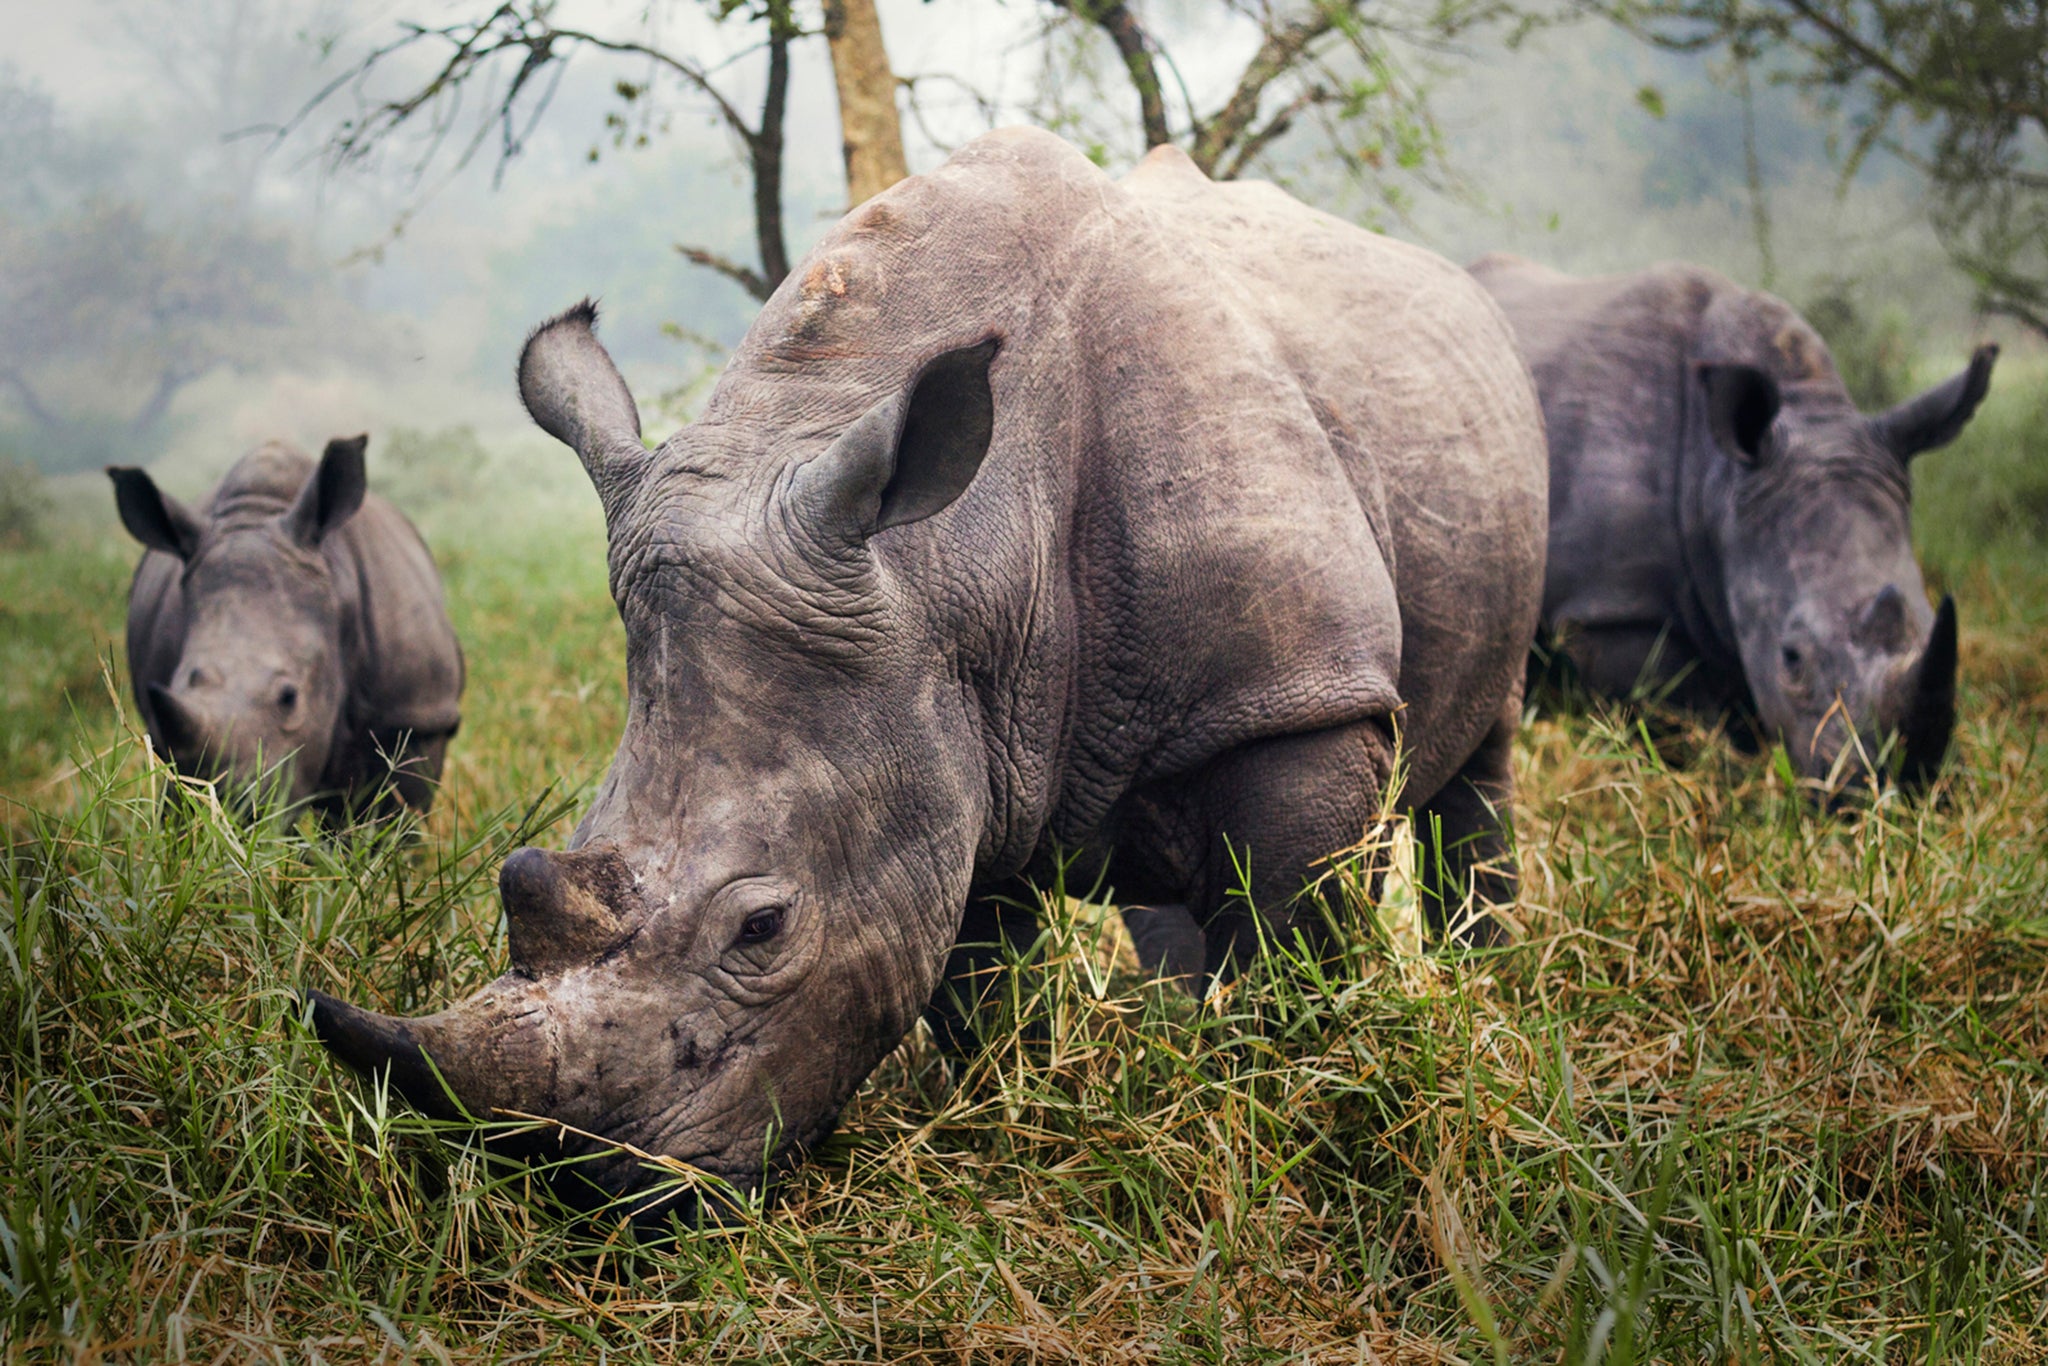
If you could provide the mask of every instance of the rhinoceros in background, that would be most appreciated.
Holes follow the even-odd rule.
[[[329,442],[319,463],[283,444],[264,444],[238,461],[195,513],[167,495],[140,468],[109,468],[123,525],[146,547],[130,591],[127,648],[135,696],[155,751],[185,772],[245,785],[283,764],[279,785],[291,801],[309,801],[331,820],[393,811],[393,798],[423,812],[430,806],[449,740],[457,728],[464,667],[432,558],[412,525],[391,505],[365,489],[364,437]]]
[[[1513,322],[1541,395],[1551,451],[1550,534],[1541,632],[1593,692],[1618,697],[1648,687],[1697,712],[1756,718],[1815,783],[1863,782],[1889,736],[1898,734],[1901,776],[1910,787],[1931,781],[1946,751],[1954,718],[1956,623],[1952,600],[1930,609],[1909,536],[1909,461],[1956,438],[1986,393],[1998,348],[1980,346],[1962,374],[1877,416],[1858,413],[1820,336],[1785,303],[1696,266],[1666,265],[1636,274],[1580,280],[1509,255],[1490,255],[1469,267]]]
[[[1538,608],[1544,528],[1544,457],[1537,400],[1505,324],[1481,290],[1451,264],[1310,210],[1267,185],[1213,185],[1180,153],[1162,147],[1120,184],[1050,133],[1008,130],[977,139],[935,172],[900,183],[842,221],[767,303],[696,423],[647,452],[633,401],[579,306],[537,330],[519,361],[520,392],[538,423],[579,452],[606,509],[611,586],[628,636],[628,714],[619,751],[568,852],[517,851],[500,874],[513,970],[472,997],[424,1019],[388,1018],[309,992],[317,1033],[349,1065],[383,1071],[423,1109],[550,1116],[598,1190],[640,1189],[649,1173],[622,1143],[756,1187],[796,1162],[929,1004],[954,1029],[942,980],[958,986],[1000,937],[1028,942],[1028,886],[1063,848],[1104,866],[1121,900],[1186,906],[1205,930],[1208,967],[1227,970],[1266,927],[1283,933],[1316,861],[1361,839],[1402,750],[1410,796],[1441,821],[1452,861],[1498,854],[1524,659]]]

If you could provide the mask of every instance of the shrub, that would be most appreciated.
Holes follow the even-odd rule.
[[[51,502],[44,487],[43,477],[33,465],[5,458],[0,461],[0,548],[17,549],[40,545],[44,538],[45,523],[51,510]]]
[[[473,426],[462,424],[431,431],[406,427],[394,427],[381,443],[372,443],[377,490],[407,510],[475,496],[479,475],[490,459]]]
[[[1851,280],[1828,279],[1800,311],[1827,342],[1846,387],[1859,406],[1867,411],[1888,407],[1905,397],[1911,388],[1913,353],[1905,312],[1896,305],[1886,305],[1873,313],[1858,301],[1859,286]]]

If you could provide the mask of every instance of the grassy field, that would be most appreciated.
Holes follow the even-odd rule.
[[[725,1232],[636,1247],[612,1219],[572,1220],[473,1151],[334,1068],[300,1023],[301,985],[408,1012],[464,995],[504,963],[494,872],[511,847],[564,839],[619,727],[622,640],[606,596],[598,512],[571,461],[489,464],[483,506],[453,496],[422,506],[472,665],[464,728],[424,839],[335,845],[292,832],[252,830],[201,803],[160,815],[165,773],[149,766],[108,668],[132,557],[98,483],[61,488],[42,546],[0,552],[0,770],[7,844],[0,880],[0,1355],[10,1360],[1455,1361],[2048,1360],[2048,752],[2048,364],[2011,362],[1969,437],[1918,469],[1918,523],[1930,579],[1962,605],[1964,694],[1957,762],[1931,801],[1823,819],[1764,762],[1682,730],[1649,744],[1625,716],[1533,719],[1520,752],[1523,897],[1513,946],[1464,961],[1405,955],[1362,907],[1348,953],[1334,965],[1271,963],[1202,1006],[1147,990],[1127,970],[1113,916],[1054,896],[1049,965],[1012,1009],[1031,1023],[956,1070],[917,1036],[881,1068],[780,1206]]]

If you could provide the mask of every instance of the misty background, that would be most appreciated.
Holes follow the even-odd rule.
[[[466,11],[435,3],[92,0],[19,17],[0,74],[0,453],[56,477],[114,464],[162,464],[167,483],[191,495],[257,441],[279,436],[314,450],[330,435],[370,432],[373,482],[437,460],[444,480],[474,478],[504,450],[527,454],[505,477],[527,478],[552,453],[518,406],[511,369],[526,330],[588,293],[605,302],[604,336],[658,432],[687,418],[758,305],[732,282],[677,255],[682,241],[743,257],[752,232],[748,181],[732,140],[694,95],[638,59],[578,53],[515,158],[488,139],[458,167],[473,119],[395,138],[366,161],[337,168],[325,151],[342,122],[430,70],[425,54],[307,105],[409,18],[442,23]],[[1871,157],[1845,185],[1838,126],[1791,90],[1755,78],[1746,116],[1736,72],[1705,57],[1659,52],[1602,23],[1541,28],[1514,45],[1482,28],[1452,45],[1396,49],[1401,70],[1424,86],[1445,146],[1441,164],[1388,155],[1367,178],[1342,169],[1307,130],[1277,142],[1260,169],[1312,203],[1463,260],[1511,249],[1574,272],[1619,271],[1670,258],[1698,261],[1785,296],[1823,327],[1908,356],[1960,354],[1976,334],[2012,335],[1971,315],[1971,285],[1949,264],[1928,223],[1924,188],[1899,161]],[[913,173],[988,126],[1028,120],[1059,128],[1118,171],[1143,151],[1106,38],[1015,0],[882,0],[881,17],[895,70],[910,83],[903,129]],[[787,232],[799,256],[845,207],[832,79],[821,40],[793,48],[786,173]],[[758,33],[707,8],[563,0],[555,21],[613,33],[643,32],[717,66],[738,104],[758,99]],[[1177,58],[1176,76],[1212,107],[1257,44],[1257,28],[1229,10],[1172,0],[1146,13]],[[621,80],[650,87],[639,99],[620,98]],[[565,455],[563,489],[582,487]]]

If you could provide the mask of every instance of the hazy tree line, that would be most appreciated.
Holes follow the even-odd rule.
[[[67,122],[38,73],[0,70],[0,443],[54,470],[147,455],[173,432],[181,397],[214,375],[377,355],[380,328],[338,282],[341,247],[262,203],[264,176],[314,180],[313,147],[330,172],[399,170],[420,197],[473,161],[512,177],[540,131],[592,110],[560,98],[567,70],[603,75],[612,102],[588,155],[607,156],[676,135],[678,116],[707,118],[719,131],[746,193],[745,249],[723,234],[730,209],[696,201],[668,240],[683,257],[763,299],[786,273],[820,208],[788,181],[792,138],[817,140],[816,110],[834,108],[847,204],[907,174],[910,144],[928,156],[995,122],[1026,118],[1062,132],[1112,166],[1171,141],[1219,178],[1261,173],[1315,190],[1348,185],[1350,210],[1377,203],[1396,229],[1410,188],[1469,189],[1485,179],[1436,116],[1464,61],[1490,60],[1537,29],[1612,25],[1690,59],[1696,73],[1745,90],[1740,146],[1707,145],[1723,128],[1671,129],[1648,174],[1746,191],[1767,276],[1771,234],[1755,114],[1783,115],[1795,90],[1807,125],[1828,130],[1827,169],[1844,183],[1879,160],[1912,172],[1943,247],[1977,287],[1979,305],[2048,333],[2047,0],[1406,0],[1036,1],[1009,62],[1031,70],[1022,93],[966,54],[956,69],[899,71],[873,0],[658,0],[619,19],[546,0],[512,0],[359,28],[349,9],[325,2],[286,13],[246,0],[166,7],[108,1],[110,39],[140,53],[192,123],[233,133],[172,158],[150,143]],[[1665,94],[1644,89],[1642,108],[1661,117]],[[829,69],[830,92],[800,86]]]
[[[1981,308],[2011,316],[2048,337],[2048,0],[1620,0],[1597,8],[1657,44],[1687,52],[1719,51],[1800,88],[1843,122],[1845,172],[1873,154],[1897,157],[1925,177],[1930,215],[1955,261],[1977,285]]]
[[[320,344],[318,319],[338,307],[329,270],[286,230],[262,223],[231,195],[149,187],[123,148],[93,141],[60,121],[48,94],[11,67],[0,67],[0,308],[0,391],[4,391],[7,444],[52,470],[87,465],[155,444],[182,392],[221,369],[270,366]]]

